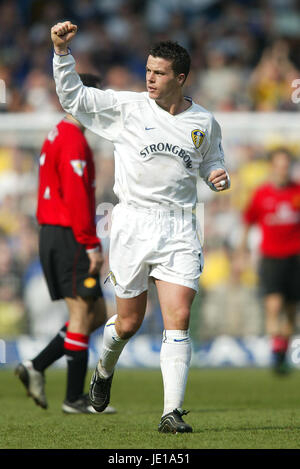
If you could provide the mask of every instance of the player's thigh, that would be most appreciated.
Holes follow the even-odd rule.
[[[131,298],[123,298],[116,296],[117,314],[118,314],[115,325],[118,335],[122,338],[127,338],[134,334],[138,330],[141,325],[143,321],[146,309],[147,299],[147,290],[135,297]]]
[[[88,335],[105,323],[107,314],[105,302],[102,296],[96,299],[89,297],[83,298],[78,296],[77,298],[66,297],[65,300],[66,301],[69,313],[69,324],[68,328],[71,332],[75,332],[84,334]]]
[[[163,280],[155,279],[163,320],[165,329],[174,330],[187,330],[189,326],[190,311],[196,292],[194,289],[181,285],[164,281]]]

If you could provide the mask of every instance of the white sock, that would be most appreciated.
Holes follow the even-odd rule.
[[[181,408],[183,403],[189,368],[191,357],[191,342],[188,330],[165,330],[160,354],[160,362],[163,380],[164,390],[164,406],[163,415],[173,411],[176,408]]]
[[[124,340],[119,337],[116,331],[115,326],[115,321],[117,317],[117,313],[109,319],[106,324],[104,328],[103,340],[101,358],[97,365],[98,371],[101,377],[106,379],[113,373],[115,366],[122,351],[129,339]]]

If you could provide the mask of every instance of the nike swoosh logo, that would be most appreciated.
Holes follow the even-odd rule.
[[[175,342],[180,342],[188,340],[188,338],[185,338],[181,339],[174,339]]]
[[[150,127],[145,127],[145,129],[146,131],[155,129],[156,128]]]

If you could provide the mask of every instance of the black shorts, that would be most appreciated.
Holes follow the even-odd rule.
[[[88,272],[90,262],[84,246],[76,241],[71,228],[52,225],[42,225],[40,230],[39,247],[40,260],[52,300],[62,299],[68,297],[75,297],[79,296],[84,298],[91,297],[95,299],[103,296],[100,284],[99,275],[90,275]]]
[[[283,295],[286,301],[295,302],[300,301],[300,255],[296,255],[285,258],[280,258],[262,257],[259,271],[260,283],[263,295],[267,295],[273,293],[278,293]]]

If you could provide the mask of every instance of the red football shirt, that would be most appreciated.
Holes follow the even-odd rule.
[[[278,187],[270,183],[260,186],[255,192],[244,214],[244,221],[249,224],[258,224],[262,232],[261,253],[266,256],[282,258],[300,253],[300,185],[290,181],[286,186]]]
[[[39,224],[57,225],[72,228],[76,240],[88,249],[99,247],[100,242],[96,234],[95,215],[95,169],[91,150],[83,133],[77,125],[63,119],[49,134],[42,147],[40,159],[37,217]]]

